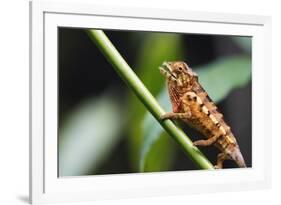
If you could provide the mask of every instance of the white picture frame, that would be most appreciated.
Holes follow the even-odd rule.
[[[271,52],[271,17],[259,16],[186,11],[180,10],[144,9],[129,8],[107,7],[89,4],[77,3],[38,1],[32,1],[30,5],[30,51],[30,106],[31,110],[30,119],[30,200],[32,204],[39,204],[55,202],[68,202],[105,199],[114,199],[128,197],[137,197],[227,191],[233,191],[263,188],[269,188],[271,184],[271,109],[265,109],[271,106],[271,84],[270,80]],[[162,173],[133,174],[57,178],[57,123],[57,94],[53,91],[57,89],[57,30],[58,26],[84,28],[96,28],[176,32],[181,33],[199,33],[252,36],[252,64],[253,116],[253,168],[229,170],[176,172]]]

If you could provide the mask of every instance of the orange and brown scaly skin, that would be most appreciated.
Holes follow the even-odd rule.
[[[160,118],[163,119],[181,119],[190,126],[202,133],[208,139],[195,141],[193,145],[206,146],[214,144],[221,152],[218,156],[216,168],[222,168],[223,160],[230,159],[235,161],[239,167],[246,167],[244,160],[234,136],[229,127],[223,119],[223,115],[219,112],[217,108],[206,92],[202,87],[198,81],[198,77],[186,63],[179,61],[175,62],[165,62],[160,68],[160,72],[166,77],[169,94],[174,112],[167,113]]]

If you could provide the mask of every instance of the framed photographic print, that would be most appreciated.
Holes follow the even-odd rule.
[[[269,76],[271,72],[270,51],[270,27],[271,21],[269,17],[201,12],[177,11],[171,10],[106,7],[89,4],[38,1],[30,3],[30,68],[30,146],[30,198],[32,204],[150,196],[244,190],[270,187],[271,159],[270,155],[271,139],[270,113],[271,85]]]

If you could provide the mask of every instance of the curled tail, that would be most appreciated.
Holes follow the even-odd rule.
[[[231,156],[232,158],[240,168],[246,168],[246,165],[243,157],[239,148],[240,147],[235,147],[235,148],[232,153]]]

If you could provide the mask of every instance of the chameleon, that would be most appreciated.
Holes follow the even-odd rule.
[[[231,160],[235,161],[239,168],[244,168],[246,165],[235,137],[230,128],[224,120],[223,116],[202,86],[199,84],[198,76],[185,62],[179,61],[175,61],[171,62],[164,62],[159,68],[161,74],[165,76],[166,79],[169,97],[172,105],[172,111],[164,114],[160,116],[160,120],[172,119],[177,120],[181,120],[189,126],[204,135],[208,139],[198,140],[192,143],[195,146],[206,146],[213,145],[218,148],[220,152],[217,157],[217,162],[215,166],[216,169],[222,169],[224,160]]]

